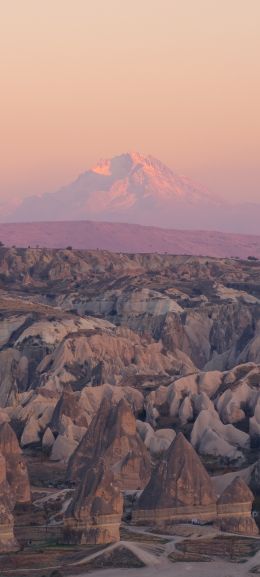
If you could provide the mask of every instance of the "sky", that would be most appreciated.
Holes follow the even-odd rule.
[[[131,150],[152,154],[174,169],[191,177],[198,183],[204,184],[212,192],[233,201],[238,200],[260,202],[260,31],[260,0],[0,0],[0,200],[14,201],[23,196],[55,190],[95,164],[100,157],[106,158]]]

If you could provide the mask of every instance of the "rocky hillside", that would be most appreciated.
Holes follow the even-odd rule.
[[[260,488],[259,482],[260,414],[260,263],[256,261],[148,254],[115,254],[99,251],[20,249],[1,247],[0,253],[0,452],[5,464],[2,499],[8,482],[18,502],[29,501],[28,472],[32,484],[46,488],[53,484],[62,489],[60,508],[48,518],[48,522],[64,519],[65,542],[106,542],[118,539],[121,517],[130,518],[134,509],[138,522],[153,508],[153,519],[170,521],[164,510],[170,494],[174,496],[172,517],[189,521],[195,516],[235,532],[257,534],[256,526],[251,517],[252,502],[257,517]],[[230,492],[222,493],[234,482],[236,493],[235,505],[230,498],[226,508],[222,506]],[[12,510],[9,506],[9,541],[14,543]],[[189,484],[190,498],[181,498],[181,487]],[[139,504],[135,500],[144,488],[144,492]],[[119,489],[125,493],[125,504],[121,499]],[[203,499],[208,493],[211,497],[206,505]],[[154,507],[149,506],[150,489]],[[67,490],[74,493],[66,500]],[[107,533],[107,524],[111,525],[111,534]],[[245,501],[238,501],[242,491]]]

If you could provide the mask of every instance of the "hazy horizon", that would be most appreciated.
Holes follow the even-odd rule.
[[[100,0],[93,2],[86,0],[47,0],[40,4],[32,0],[10,0],[1,5],[0,36],[0,61],[2,77],[0,120],[1,124],[0,147],[0,202],[14,202],[17,198],[54,191],[73,180],[103,157],[111,157],[129,150],[136,150],[155,156],[175,171],[186,175],[209,190],[212,195],[218,194],[231,202],[259,202],[260,176],[259,158],[260,124],[259,104],[260,98],[260,37],[259,33],[260,7],[258,0],[195,0],[144,0],[140,1]]]

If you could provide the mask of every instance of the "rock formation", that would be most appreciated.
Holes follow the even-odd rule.
[[[254,493],[255,495],[259,496],[260,494],[260,457],[254,465],[253,468],[251,475],[250,483],[250,487]]]
[[[216,498],[211,480],[195,451],[182,433],[179,433],[171,445],[165,457],[153,472],[150,480],[140,497],[133,515],[133,522],[143,524],[147,522],[157,524],[168,524],[173,523],[179,520],[186,520],[190,521],[194,518],[208,521],[214,519],[216,515]]]
[[[108,400],[104,399],[97,414],[93,419],[90,426],[68,464],[67,474],[69,479],[74,482],[83,477],[92,465],[93,461],[97,462],[100,457],[104,457],[109,465],[114,474],[117,485],[122,489],[140,489],[144,487],[149,479],[150,475],[150,459],[146,448],[136,429],[136,421],[129,405],[123,398],[116,407],[112,407]]]
[[[15,538],[13,529],[14,525],[14,521],[12,511],[15,502],[9,485],[6,479],[6,461],[4,456],[0,452],[0,553],[17,550],[18,548],[18,544]]]
[[[172,429],[159,429],[155,431],[148,422],[145,422],[137,420],[137,429],[139,434],[144,442],[145,445],[148,449],[152,457],[159,457],[163,455],[168,449],[174,439],[176,435],[175,431]]]
[[[254,519],[251,515],[252,505],[254,499],[254,495],[244,481],[238,475],[227,487],[217,501],[217,523],[221,530],[226,532],[239,533],[250,535],[258,535],[258,529]]]
[[[6,476],[16,503],[28,503],[31,499],[30,487],[27,466],[15,434],[11,426],[7,422],[0,425],[0,451],[5,458],[6,462]]]
[[[100,458],[97,462],[93,462],[86,472],[82,479],[74,497],[66,512],[64,526],[64,541],[69,543],[86,544],[102,544],[114,542],[120,540],[119,531],[123,510],[123,499],[114,476],[111,470],[109,462],[105,459]]]
[[[209,409],[211,410],[202,410],[198,416],[194,424],[191,437],[191,442],[194,447],[201,454],[208,455],[212,455],[216,457],[220,456],[229,460],[243,460],[241,449],[248,449],[250,446],[250,440],[249,435],[230,424],[226,425],[223,424],[215,410]]]
[[[184,439],[176,460],[167,462],[176,430],[190,434],[191,446],[209,463],[211,471],[227,474],[242,465],[250,474],[244,478],[258,497],[260,489],[260,466],[256,464],[260,422],[259,403],[260,369],[259,345],[260,333],[260,263],[256,261],[152,254],[112,254],[105,251],[90,251],[1,248],[0,254],[0,425],[9,422],[17,432],[21,447],[28,450],[33,479],[39,484],[62,484],[64,468],[69,462],[67,478],[74,483],[83,483],[90,470],[103,458],[117,485],[124,490],[150,487],[152,511],[145,501],[142,509],[154,519],[176,518],[213,518],[214,498],[209,497],[209,482]],[[22,503],[27,502],[29,493],[25,463],[18,445],[8,441],[10,430],[6,425],[1,431],[0,446],[6,457],[7,475],[15,498]],[[151,469],[150,460],[158,463],[158,479],[148,483]],[[251,518],[243,516],[239,526],[250,532],[252,528]],[[233,529],[240,519],[238,507],[236,516],[228,517]],[[140,504],[148,492],[145,488]],[[226,485],[217,490],[219,496]],[[208,496],[205,503],[200,494]]]

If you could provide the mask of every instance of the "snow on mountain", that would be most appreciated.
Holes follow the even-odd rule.
[[[75,181],[55,192],[26,198],[8,217],[9,222],[84,220],[131,223],[174,228],[215,230],[258,233],[259,229],[260,205],[243,207],[238,205],[231,206],[220,198],[213,197],[186,177],[177,174],[157,159],[136,152],[132,152],[101,161],[91,169],[79,176]]]

